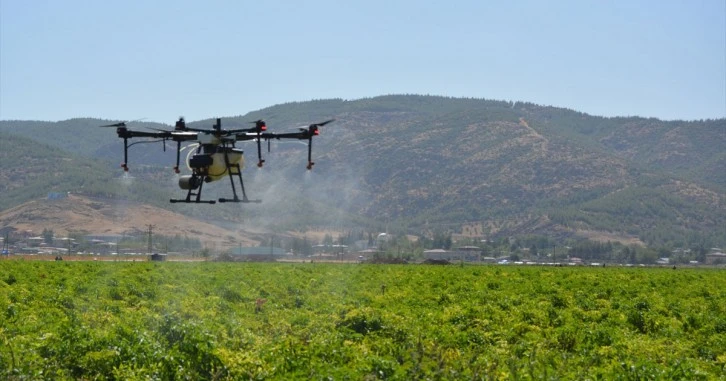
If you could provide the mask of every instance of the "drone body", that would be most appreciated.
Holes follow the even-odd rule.
[[[174,131],[160,130],[154,132],[129,130],[124,122],[107,125],[101,127],[116,127],[118,137],[124,139],[124,160],[121,167],[128,172],[128,148],[134,144],[151,141],[141,141],[129,144],[131,138],[151,138],[164,143],[168,140],[177,141],[175,173],[179,173],[180,157],[182,150],[190,147],[197,148],[188,155],[187,163],[192,175],[181,175],[178,182],[180,189],[188,191],[184,199],[169,199],[173,203],[206,203],[213,204],[217,202],[262,202],[259,200],[249,200],[246,194],[242,177],[244,162],[243,150],[235,147],[237,141],[256,141],[258,153],[258,167],[262,167],[265,162],[262,158],[261,141],[287,139],[308,140],[308,163],[306,167],[309,171],[314,164],[311,159],[312,138],[320,133],[318,128],[333,121],[329,120],[321,123],[311,124],[305,128],[301,128],[299,132],[278,134],[266,132],[266,124],[263,120],[254,121],[255,127],[245,129],[225,130],[221,129],[221,119],[217,119],[212,130],[187,128],[184,119],[180,118],[176,123]],[[205,200],[201,199],[203,184],[229,177],[233,195],[232,199]],[[238,179],[243,198],[238,197],[234,177]],[[193,144],[182,148],[182,142],[190,142]]]

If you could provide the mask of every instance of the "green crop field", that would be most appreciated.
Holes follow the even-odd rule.
[[[237,263],[63,262],[0,260],[0,379],[331,379],[335,380],[416,379],[726,379],[726,272],[717,269],[589,268],[514,266],[460,266]]]

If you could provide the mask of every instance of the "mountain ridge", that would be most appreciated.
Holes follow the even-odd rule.
[[[619,236],[628,241],[636,237],[647,244],[701,240],[723,242],[726,153],[718,148],[726,145],[726,119],[685,122],[633,117],[602,118],[570,110],[527,103],[408,95],[392,95],[349,101],[334,99],[277,105],[222,120],[227,125],[237,125],[263,117],[273,129],[335,117],[337,122],[324,128],[314,147],[315,170],[309,176],[301,170],[305,156],[302,149],[274,143],[265,170],[243,172],[251,193],[266,194],[273,206],[244,209],[249,218],[266,218],[272,224],[306,220],[297,214],[311,216],[320,225],[331,212],[315,212],[323,206],[339,211],[333,224],[350,223],[350,215],[359,215],[375,226],[393,226],[401,230],[459,229],[466,224],[497,225],[482,235],[527,233],[584,236],[581,232],[601,232],[603,236]],[[120,157],[119,141],[111,131],[93,131],[90,145],[80,150],[91,158]],[[160,156],[160,146],[143,145],[129,158],[132,171],[161,165],[169,169],[172,159]],[[58,146],[63,136],[53,138],[47,123],[14,127],[0,121],[0,132],[17,131],[30,135],[41,135]],[[58,132],[87,131],[96,119],[60,123]],[[211,125],[211,119],[193,122],[197,126]],[[64,147],[78,147],[78,141],[71,141]]]

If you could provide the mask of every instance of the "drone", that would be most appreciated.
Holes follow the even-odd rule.
[[[161,141],[165,151],[167,141],[176,141],[176,164],[173,169],[178,175],[182,150],[192,147],[185,161],[192,174],[179,176],[178,184],[181,189],[187,191],[185,199],[170,199],[170,203],[205,203],[210,204],[231,202],[240,203],[258,203],[262,200],[252,200],[247,197],[242,176],[244,164],[243,150],[235,146],[236,142],[253,141],[257,143],[258,159],[257,166],[261,168],[265,162],[262,156],[262,141],[268,142],[268,153],[271,140],[289,139],[302,141],[307,140],[308,152],[307,170],[311,170],[314,164],[312,160],[312,139],[319,134],[319,128],[334,121],[333,119],[299,128],[299,131],[290,133],[269,133],[264,119],[251,122],[255,127],[236,129],[222,129],[221,119],[217,118],[211,129],[187,128],[184,118],[180,117],[176,122],[174,130],[166,130],[154,129],[156,132],[132,130],[123,122],[100,126],[101,127],[115,127],[118,137],[124,140],[124,160],[121,166],[125,172],[129,172],[128,161],[128,150],[133,144]],[[214,200],[201,199],[203,184],[229,178],[232,190],[233,197]],[[238,179],[242,197],[238,197],[235,181],[235,176]],[[128,143],[132,138],[145,138],[156,139]],[[183,147],[184,142],[191,143]]]

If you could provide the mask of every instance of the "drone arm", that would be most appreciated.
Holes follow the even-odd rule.
[[[176,164],[174,168],[174,172],[178,174],[180,172],[179,168],[180,160],[181,142],[182,141],[178,140],[177,143]]]
[[[262,160],[261,149],[261,142],[260,135],[261,135],[258,131],[257,136],[257,140],[258,158],[258,162],[257,166],[260,168],[263,166],[264,162],[263,158]],[[269,139],[268,142],[269,144]]]
[[[312,162],[312,139],[313,135],[310,135],[308,139],[308,164],[306,168],[311,171],[313,164],[314,166],[314,162]]]
[[[127,164],[128,162],[128,137],[125,136],[123,137],[124,141],[124,161],[121,166],[124,170],[126,172],[128,172],[129,169]]]
[[[270,133],[262,135],[262,138],[266,139],[268,142],[273,139],[281,140],[282,139],[287,139],[308,140],[308,163],[306,167],[310,171],[315,163],[312,160],[312,142],[313,138],[318,132],[317,126],[311,126],[307,129],[303,129],[299,132],[291,133],[284,133],[280,134]],[[259,138],[258,143],[259,145]]]
[[[124,129],[123,131],[119,131],[119,136],[124,138],[143,137],[162,139],[167,138],[172,138],[173,136],[171,132],[165,132],[167,131],[159,132],[154,132],[140,131],[128,130]]]
[[[174,138],[170,132],[164,131],[160,132],[156,132],[136,131],[127,129],[124,125],[117,125],[117,135],[124,140],[124,161],[121,165],[124,171],[128,172],[128,150],[129,146],[128,140],[135,137],[157,138],[161,139],[165,139]]]
[[[258,134],[240,133],[236,133],[235,136],[235,140],[238,141],[247,141],[259,138]]]
[[[297,139],[301,140],[308,139],[308,135],[309,135],[306,130],[304,130],[300,132],[290,133],[285,133],[277,134],[275,133],[267,134],[266,139],[278,139],[276,140],[285,139]]]
[[[312,160],[312,143],[313,137],[319,134],[319,127],[335,121],[333,119],[320,123],[310,124],[307,128],[300,128],[300,132],[288,133],[281,133],[283,134],[261,132],[267,130],[266,129],[262,121],[257,121],[258,127],[256,130],[257,134],[254,135],[245,133],[241,134],[237,133],[246,130],[234,130],[236,140],[241,141],[257,139],[258,159],[258,167],[262,167],[264,162],[261,153],[261,143],[264,138],[268,143],[268,153],[270,150],[270,140],[275,139],[279,140],[284,139],[308,140],[308,163],[306,167],[310,171],[314,163]]]

